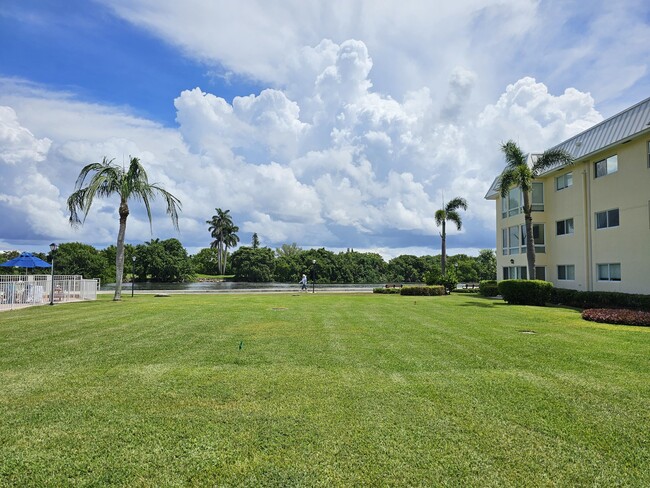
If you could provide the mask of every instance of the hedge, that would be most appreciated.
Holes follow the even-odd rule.
[[[480,289],[476,288],[456,288],[451,290],[452,293],[457,294],[478,294]]]
[[[543,306],[550,301],[553,285],[549,282],[538,280],[504,280],[498,283],[499,292],[505,301],[510,304],[527,305],[534,305]]]
[[[582,312],[582,318],[585,320],[592,321],[600,323],[604,323],[624,325],[650,326],[650,312],[634,310],[616,309],[587,309]]]
[[[498,282],[495,280],[482,280],[479,284],[479,291],[483,296],[488,297],[494,297],[499,295]]]
[[[440,285],[436,285],[432,286],[406,286],[401,289],[401,295],[410,296],[435,296],[446,295],[446,291],[444,286]]]
[[[379,287],[381,288],[375,288],[373,289],[373,293],[380,294],[400,294],[401,288],[397,288],[393,287],[394,288]]]
[[[584,291],[555,288],[551,294],[550,302],[554,304],[564,305],[583,309],[594,308],[617,308],[650,311],[650,295],[631,294],[616,292]]]

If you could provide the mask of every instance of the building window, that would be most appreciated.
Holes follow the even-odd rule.
[[[613,209],[609,210],[600,212],[596,212],[596,228],[600,229],[619,226],[619,209]]]
[[[621,267],[620,263],[609,263],[607,264],[598,264],[598,281],[621,281]]]
[[[558,280],[565,281],[575,281],[575,265],[558,265],[557,270]]]
[[[574,234],[574,222],[573,217],[569,219],[562,220],[556,222],[556,235],[560,236],[563,235]]]
[[[519,214],[521,212],[522,202],[522,194],[519,188],[514,188],[510,190],[505,198],[502,198],[502,218],[504,218],[515,215]]]
[[[533,223],[533,233],[535,249],[535,253],[545,253],[545,224],[537,224]],[[521,252],[522,254],[526,253],[526,238],[525,225],[522,225],[520,231],[521,229]]]
[[[519,226],[513,226],[502,230],[502,254],[505,255],[515,254],[519,254],[520,243]]]
[[[544,211],[544,188],[542,182],[533,182],[532,184],[531,207],[532,211]]]
[[[527,279],[527,268],[524,266],[513,266],[509,267],[503,267],[503,279]]]
[[[536,266],[535,269],[535,276],[537,280],[541,280],[546,281],[546,268],[543,266]]]
[[[595,163],[595,178],[602,177],[615,172],[618,170],[617,154]]]
[[[569,172],[556,178],[556,190],[561,190],[569,187],[572,186],[573,182],[572,176],[572,172]]]

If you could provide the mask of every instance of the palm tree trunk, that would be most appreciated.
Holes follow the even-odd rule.
[[[532,218],[532,210],[530,204],[530,197],[529,192],[523,192],[526,236],[526,248],[528,271],[528,279],[533,280],[536,278],[535,273],[535,252],[533,231]]]
[[[443,276],[445,274],[446,266],[446,223],[443,219],[442,225],[442,229],[441,238],[442,242],[441,247],[441,270]]]
[[[117,240],[116,253],[116,283],[115,292],[113,300],[116,301],[121,301],[121,293],[123,277],[124,261],[124,243],[127,218],[129,214],[129,209],[126,202],[122,201],[119,208],[120,221]]]
[[[223,270],[222,275],[225,275],[225,271],[227,266],[227,252],[228,246],[224,246],[223,266]]]

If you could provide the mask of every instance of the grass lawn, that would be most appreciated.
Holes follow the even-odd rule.
[[[35,486],[92,485],[169,486],[650,486],[650,329],[584,322],[575,310],[511,306],[474,296],[406,297],[392,295],[276,294],[268,295],[175,295],[164,298],[140,295],[114,304],[106,294],[97,301],[0,313],[0,486]]]

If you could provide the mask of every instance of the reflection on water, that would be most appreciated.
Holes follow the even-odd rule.
[[[165,290],[195,292],[226,291],[244,291],[248,290],[271,291],[300,291],[300,284],[288,283],[254,283],[225,281],[223,282],[200,282],[178,283],[140,282],[136,282],[134,287],[135,291],[146,291]],[[315,286],[316,290],[346,290],[350,289],[359,290],[371,290],[376,287],[382,287],[382,284],[317,284]],[[103,284],[100,291],[113,291],[115,288],[115,283],[110,284]],[[131,283],[123,283],[122,291],[126,292],[131,290]],[[312,291],[312,286],[310,283],[308,291]]]

